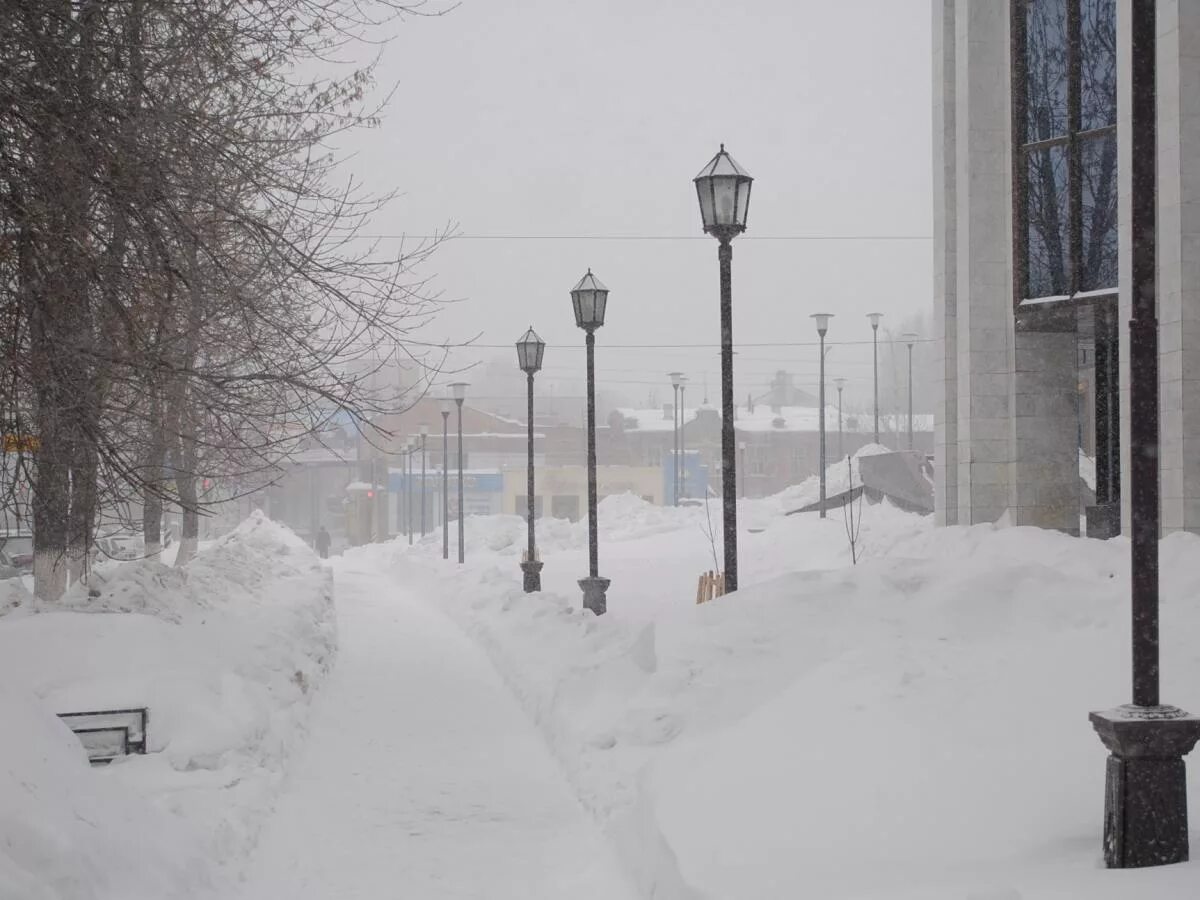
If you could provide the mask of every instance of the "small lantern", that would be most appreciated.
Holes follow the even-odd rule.
[[[570,292],[573,304],[577,326],[588,331],[593,331],[604,324],[608,290],[592,273],[590,268],[587,273]]]
[[[539,371],[542,367],[545,344],[530,327],[516,344],[519,367],[526,374],[531,375]]]
[[[873,329],[877,330],[883,314],[875,312],[867,314],[867,316]]]
[[[902,339],[907,345],[910,350],[919,338],[918,334],[911,332],[907,332],[902,335]]]
[[[419,433],[423,439],[429,435],[429,426],[426,424],[422,424],[419,429]]]
[[[677,388],[682,384],[683,374],[680,372],[671,372],[667,373],[673,387]]]
[[[439,404],[440,406],[440,412],[444,415],[448,415],[451,410],[451,398],[447,397],[442,397]]]
[[[694,179],[702,216],[704,231],[726,241],[745,230],[752,183],[753,179],[746,170],[736,163],[721,144],[719,151]]]
[[[820,336],[824,337],[828,330],[829,320],[833,317],[832,314],[819,313],[811,315],[815,322]]]
[[[452,395],[456,403],[461,405],[465,399],[466,393],[469,383],[463,382],[458,382],[450,384]]]

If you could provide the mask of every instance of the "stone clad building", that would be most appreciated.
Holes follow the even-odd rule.
[[[937,522],[968,525],[1000,519],[1070,531],[1106,536],[1127,528],[1128,332],[1130,313],[1130,38],[1126,3],[1115,0],[933,0],[934,239],[935,319],[939,334],[941,387],[935,419]],[[1159,292],[1163,530],[1200,530],[1200,1],[1160,0],[1158,66]]]

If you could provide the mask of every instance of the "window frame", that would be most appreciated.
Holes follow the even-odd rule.
[[[1014,308],[1083,300],[1116,298],[1118,285],[1082,291],[1083,243],[1083,146],[1087,141],[1108,135],[1117,136],[1117,115],[1111,125],[1082,130],[1082,0],[1065,0],[1067,36],[1067,122],[1065,135],[1028,142],[1027,101],[1027,11],[1035,0],[1010,0],[1010,66],[1011,120],[1010,124],[1012,196],[1013,290]],[[1067,147],[1067,187],[1068,201],[1066,294],[1029,296],[1029,256],[1028,175],[1030,155],[1051,147]]]

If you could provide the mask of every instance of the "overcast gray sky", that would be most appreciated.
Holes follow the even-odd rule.
[[[746,0],[718,3],[705,0],[467,0],[443,18],[409,20],[385,52],[379,82],[401,85],[381,128],[356,136],[353,168],[372,188],[403,193],[371,230],[426,234],[453,220],[467,236],[526,236],[521,239],[463,237],[441,248],[428,268],[446,297],[463,299],[445,310],[424,337],[458,341],[482,332],[480,343],[510,345],[531,323],[548,343],[546,380],[565,392],[583,372],[582,335],[574,326],[567,291],[589,266],[611,289],[606,326],[597,334],[600,387],[643,401],[670,369],[683,369],[719,403],[717,244],[713,239],[564,240],[570,235],[630,235],[670,238],[702,237],[692,178],[722,142],[755,179],[747,234],[734,243],[734,343],[755,344],[816,340],[809,313],[833,312],[830,341],[867,341],[831,350],[828,373],[849,378],[848,394],[865,401],[870,390],[869,310],[883,311],[890,326],[931,308],[930,14],[927,0]],[[816,383],[816,348],[744,347],[736,359],[738,397],[763,391],[774,369],[790,369],[802,383]],[[915,241],[803,241],[766,238],[844,235],[913,236]],[[632,344],[709,344],[705,349],[668,350],[620,348]],[[456,355],[463,364],[513,352],[481,348]]]

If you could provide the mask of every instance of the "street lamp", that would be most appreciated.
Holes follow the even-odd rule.
[[[726,592],[736,591],[738,584],[737,562],[736,479],[736,442],[734,426],[732,310],[731,284],[732,240],[745,230],[753,178],[729,156],[722,143],[718,152],[694,179],[705,233],[713,235],[719,240],[720,304],[722,383],[722,467],[724,574]]]
[[[687,493],[686,478],[687,474],[686,455],[686,398],[685,393],[688,380],[687,376],[681,376],[679,390],[680,417],[679,434],[679,457],[678,461],[679,483],[678,497],[686,499]]]
[[[440,402],[440,411],[443,423],[442,487],[442,513],[443,535],[443,559],[448,560],[449,537],[448,532],[448,420],[450,413],[450,398],[443,398]]]
[[[913,426],[913,379],[912,354],[914,345],[920,336],[911,332],[907,332],[902,335],[902,340],[907,344],[908,362],[908,448],[910,452],[914,449]]]
[[[427,534],[426,523],[426,498],[427,490],[426,486],[427,458],[426,451],[429,428],[428,424],[421,424],[419,429],[422,461],[421,471],[422,475],[420,489],[420,530],[422,538]]]
[[[1160,424],[1159,367],[1156,267],[1156,175],[1157,141],[1156,62],[1156,3],[1148,1],[1130,3],[1130,178],[1131,280],[1132,313],[1129,330],[1130,414],[1132,704],[1090,715],[1091,722],[1110,754],[1106,767],[1104,853],[1109,868],[1130,868],[1185,862],[1189,857],[1185,756],[1200,738],[1200,719],[1160,700],[1159,655]]]
[[[527,494],[528,544],[526,558],[520,565],[524,574],[523,583],[525,592],[536,592],[541,590],[540,574],[543,564],[537,557],[535,542],[535,484],[534,461],[534,375],[542,368],[545,344],[530,327],[516,344],[519,366],[527,376],[527,419],[528,427]]]
[[[878,378],[878,334],[879,324],[882,317],[882,313],[869,313],[867,317],[870,321],[873,332],[873,357],[874,379],[874,443],[879,445],[879,401]]]
[[[464,499],[462,413],[467,388],[470,384],[463,382],[455,382],[450,385],[457,410],[458,452],[458,563],[464,563],[465,557],[464,515],[465,508]]]
[[[838,394],[838,459],[841,460],[844,456],[843,421],[843,390],[847,379],[843,377],[838,377],[834,379]]]
[[[589,517],[589,577],[578,582],[583,592],[583,605],[597,616],[606,612],[606,591],[611,581],[598,575],[598,535],[596,455],[595,440],[595,389],[594,358],[595,330],[604,325],[608,290],[589,270],[570,292],[577,326],[586,332],[587,416],[588,513]]]
[[[825,416],[825,339],[832,314],[818,313],[810,315],[816,324],[820,341],[819,388],[819,475],[820,493],[819,497],[820,509],[819,516],[826,519],[826,439]]]
[[[680,421],[679,394],[683,376],[681,372],[667,373],[674,391],[673,412],[673,445],[672,468],[673,481],[672,490],[672,504],[677,507],[679,502],[680,442]]]

